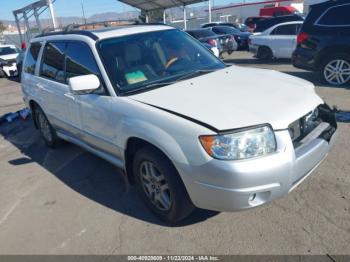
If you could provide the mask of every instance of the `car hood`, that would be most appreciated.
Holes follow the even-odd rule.
[[[221,70],[187,80],[171,85],[130,96],[134,100],[160,108],[172,113],[204,123],[213,127],[217,130],[225,130],[251,126],[268,123],[276,130],[288,128],[289,124],[300,118],[316,108],[320,104],[324,102],[315,92],[313,84],[304,80],[285,74],[276,71],[250,68],[245,68],[237,66],[232,66]]]
[[[252,34],[249,32],[243,32],[239,34],[240,37],[245,38],[250,38],[248,37]]]
[[[10,61],[11,59],[11,61],[15,59],[16,59],[19,54],[18,53],[14,54],[4,55],[0,56],[0,59],[2,59],[6,61]]]

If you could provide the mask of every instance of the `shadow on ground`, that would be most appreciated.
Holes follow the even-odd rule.
[[[154,216],[144,204],[137,194],[135,187],[128,184],[122,171],[105,161],[74,145],[67,143],[63,143],[56,149],[49,149],[43,142],[38,131],[36,131],[30,119],[23,121],[19,120],[12,123],[5,123],[0,126],[0,134],[8,141],[22,152],[23,157],[9,161],[10,164],[16,166],[36,162],[47,170],[71,188],[82,195],[94,201],[115,211],[146,222],[164,226],[168,226]],[[201,222],[218,214],[218,212],[207,211],[198,209],[187,219],[176,226],[181,227]]]

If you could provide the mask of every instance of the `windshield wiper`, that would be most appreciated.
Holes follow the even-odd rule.
[[[137,89],[128,91],[123,94],[126,94],[135,93],[139,92],[143,90],[147,90],[148,89],[161,87],[174,84],[189,78],[199,75],[210,73],[219,70],[217,69],[199,69],[201,70],[196,70],[189,73],[183,75],[173,81],[166,81],[152,82],[148,84]]]

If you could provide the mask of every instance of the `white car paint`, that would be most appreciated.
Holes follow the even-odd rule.
[[[2,69],[4,73],[5,73],[7,77],[13,76],[17,76],[18,75],[16,62],[12,62],[11,65],[7,66],[2,66]],[[8,47],[17,51],[16,53],[7,55],[0,55],[0,59],[7,61],[12,61],[16,60],[16,59],[19,54],[18,49],[13,45],[0,45],[0,49],[2,47]]]
[[[211,50],[216,57],[220,57],[220,52],[218,48],[216,47],[212,47]]]
[[[109,94],[75,94],[67,85],[46,79],[38,75],[43,49],[39,53],[34,75],[23,71],[22,86],[25,101],[29,108],[34,101],[45,113],[49,121],[57,131],[59,137],[82,147],[125,170],[127,165],[127,157],[126,152],[130,139],[136,138],[146,141],[164,153],[174,165],[194,205],[201,208],[222,211],[233,211],[255,207],[272,201],[290,192],[308,176],[326,156],[333,144],[334,138],[328,141],[318,137],[300,147],[295,147],[288,130],[289,125],[307,115],[324,102],[315,92],[313,84],[295,77],[273,71],[233,66],[211,73],[131,96],[118,96],[107,74],[96,47],[96,39],[85,35],[69,34],[38,37],[32,41],[44,43],[48,41],[61,40],[68,41],[72,40],[81,41],[89,45]],[[239,129],[268,123],[272,127],[276,142],[276,152],[266,156],[236,161],[224,161],[211,157],[201,145],[199,137],[205,135],[219,135],[223,132],[235,132]],[[101,39],[130,34],[170,29],[175,30],[170,27],[150,25],[116,29],[105,29],[94,34]]]
[[[214,126],[220,130],[224,130],[246,126],[252,126],[264,123],[270,123],[274,129],[285,129],[292,122],[307,111],[311,111],[323,101],[316,95],[313,85],[306,81],[284,74],[275,71],[232,66],[226,69],[175,84],[166,88],[157,89],[147,92],[131,96],[135,100],[150,104],[186,115],[205,123]],[[200,92],[200,99],[197,97]],[[303,96],[299,95],[303,92]]]
[[[252,53],[257,54],[259,47],[265,46],[271,49],[274,58],[291,58],[292,54],[296,47],[297,31],[292,35],[277,35],[273,33],[277,30],[282,27],[292,25],[297,25],[300,27],[304,21],[295,21],[293,22],[289,22],[278,24],[268,29],[261,33],[254,34],[250,36],[250,41],[249,48]]]

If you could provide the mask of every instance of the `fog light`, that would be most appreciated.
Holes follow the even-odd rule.
[[[254,194],[250,196],[249,199],[250,202],[254,201],[256,197],[256,194]]]

